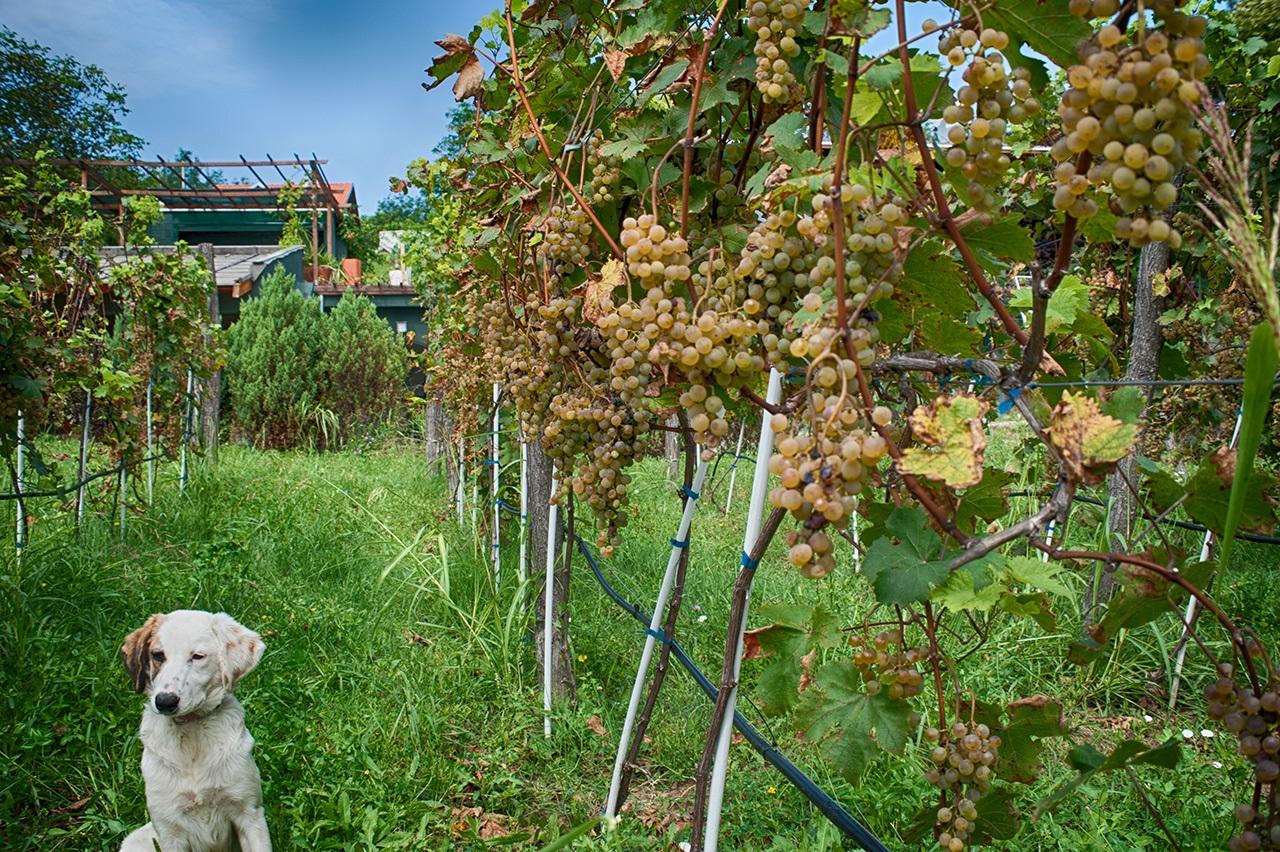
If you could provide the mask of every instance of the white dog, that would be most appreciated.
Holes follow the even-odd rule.
[[[148,696],[139,734],[144,748],[141,765],[151,823],[127,836],[120,852],[270,852],[271,844],[263,808],[260,776],[252,755],[254,741],[245,726],[243,708],[231,693],[238,681],[258,664],[265,647],[260,637],[224,613],[182,610],[150,616],[144,625],[126,638],[121,650],[135,690]]]

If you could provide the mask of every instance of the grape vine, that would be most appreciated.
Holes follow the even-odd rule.
[[[460,77],[455,93],[480,106],[470,143],[450,166],[466,176],[466,207],[481,229],[470,245],[463,314],[479,328],[476,346],[451,348],[451,373],[501,382],[510,394],[526,434],[541,442],[560,474],[560,502],[572,496],[594,516],[603,555],[610,555],[630,517],[631,466],[677,410],[707,460],[737,425],[764,417],[774,436],[768,500],[781,517],[788,563],[813,580],[840,570],[839,554],[854,517],[870,530],[863,572],[879,606],[896,608],[898,627],[855,637],[849,660],[827,648],[824,668],[770,706],[799,706],[796,721],[854,777],[880,752],[902,753],[921,723],[926,782],[938,793],[924,820],[940,848],[958,850],[990,841],[982,802],[1014,798],[1014,785],[1033,782],[1043,737],[1067,737],[1059,702],[1038,699],[992,710],[966,691],[961,658],[939,645],[939,632],[980,646],[988,634],[976,614],[1053,622],[1046,591],[1061,587],[1060,574],[1097,563],[1126,564],[1131,573],[1073,658],[1087,660],[1138,618],[1136,602],[1162,598],[1174,610],[1190,596],[1213,613],[1237,661],[1253,673],[1245,686],[1224,675],[1209,695],[1211,714],[1242,726],[1264,794],[1238,815],[1244,827],[1233,848],[1272,848],[1272,708],[1245,712],[1269,694],[1255,672],[1262,653],[1202,589],[1207,582],[1175,554],[1062,550],[1044,537],[1051,518],[1065,524],[1074,494],[1103,480],[1138,441],[1136,419],[1094,394],[1044,393],[1033,380],[1113,369],[1106,322],[1061,307],[1103,244],[1124,252],[1158,242],[1178,251],[1193,239],[1170,219],[1207,146],[1196,112],[1210,96],[1204,20],[1174,0],[1138,6],[1113,0],[1001,0],[907,34],[902,4],[752,0],[695,10],[673,2],[590,10],[574,0],[542,0],[492,19],[468,39],[450,36],[429,72],[437,84],[476,62],[493,73]],[[987,419],[1009,413],[1026,421],[1054,472],[1053,493],[1023,520],[1003,524],[1002,474],[984,461]],[[1028,273],[1033,288],[1021,322],[1001,281],[1012,273]],[[838,725],[814,720],[856,691],[867,710]],[[898,43],[884,54],[866,55],[866,40],[895,23]],[[1009,552],[1017,538],[1053,557],[1047,564]],[[787,388],[777,405],[761,399],[773,369]],[[1124,768],[1137,752],[1118,745],[1104,768]],[[1051,91],[1049,69],[1023,45],[1060,67],[1065,85]],[[1053,231],[1049,251],[1038,254],[1031,232]],[[1027,20],[1053,12],[1060,27],[1040,28]],[[960,373],[972,393],[947,387]],[[700,770],[696,815],[706,802]]]

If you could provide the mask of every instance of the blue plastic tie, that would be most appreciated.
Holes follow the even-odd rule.
[[[652,637],[663,644],[669,644],[671,641],[662,629],[654,629],[646,627],[643,632],[648,636]]]
[[[498,460],[490,458],[483,459],[483,464],[489,464],[493,465],[500,464]]]
[[[1013,387],[1008,391],[1006,396],[1000,400],[997,406],[998,414],[1002,415],[1006,414],[1014,407],[1015,401],[1021,393],[1021,388],[1017,387]]]
[[[748,553],[744,551],[741,558],[741,566],[750,570],[755,570],[759,564],[759,560],[752,559]]]
[[[686,486],[682,486],[680,490],[682,494],[690,499],[695,500],[699,499],[699,493]]]
[[[686,549],[689,547],[689,539],[679,540],[673,538],[669,540],[673,548]]]

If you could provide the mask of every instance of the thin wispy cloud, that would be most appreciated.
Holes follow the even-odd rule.
[[[144,98],[204,89],[214,82],[228,89],[240,89],[254,84],[262,58],[251,35],[271,17],[270,3],[237,1],[209,3],[179,0],[0,0],[0,22],[27,39],[38,41],[58,53],[68,53],[83,61],[101,66],[112,80],[125,85],[131,97]]]

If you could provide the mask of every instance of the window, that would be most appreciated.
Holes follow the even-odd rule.
[[[407,321],[396,321],[396,329],[397,333],[407,333],[408,329],[408,325]]]

